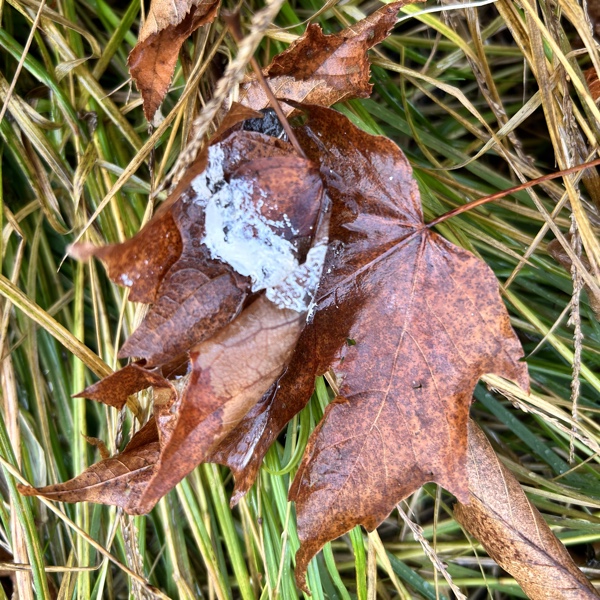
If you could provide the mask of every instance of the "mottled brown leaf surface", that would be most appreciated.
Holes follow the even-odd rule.
[[[88,501],[119,506],[128,511],[137,504],[141,493],[150,479],[159,454],[159,443],[156,422],[151,419],[139,432],[135,434],[123,452],[114,457],[103,460],[91,466],[78,476],[68,482],[39,488],[19,485],[19,491],[25,495],[40,495],[53,500],[65,502],[73,502]]]
[[[212,259],[206,247],[200,243],[204,228],[203,207],[195,202],[191,191],[173,206],[170,211],[182,239],[182,253],[165,276],[159,291],[159,297],[139,327],[127,340],[119,352],[120,358],[133,356],[145,359],[148,366],[159,365],[188,350],[203,338],[210,335],[228,323],[239,311],[248,291],[248,280],[236,276],[228,266]]]
[[[455,517],[469,533],[478,539],[492,558],[515,578],[529,598],[533,600],[581,600],[599,597],[593,587],[573,562],[569,554],[547,525],[536,508],[529,502],[517,480],[501,462],[482,431],[474,422],[470,421],[468,463],[469,487],[468,504],[458,503],[454,510]]]
[[[297,555],[297,572],[301,586],[308,562],[324,543],[361,524],[372,530],[388,515],[396,503],[430,480],[438,483],[464,500],[469,496],[466,466],[468,412],[473,389],[481,375],[493,371],[528,387],[526,366],[518,361],[523,354],[498,293],[498,283],[488,267],[465,250],[455,247],[423,225],[419,194],[407,160],[397,146],[385,138],[371,136],[354,127],[345,117],[330,109],[311,107],[308,123],[296,133],[309,158],[320,164],[321,174],[333,205],[329,247],[319,292],[318,309],[311,324],[304,330],[289,369],[279,382],[277,393],[264,398],[215,452],[214,458],[231,466],[238,478],[236,498],[250,486],[262,457],[283,426],[309,399],[315,377],[332,367],[338,378],[340,395],[326,410],[325,416],[313,434],[289,495],[296,502],[301,548]]]
[[[351,98],[368,97],[373,86],[369,83],[370,71],[367,50],[387,37],[396,20],[399,9],[410,2],[409,0],[390,4],[381,8],[368,17],[334,35],[325,35],[318,24],[310,24],[305,32],[288,50],[277,56],[265,72],[266,79],[276,97],[326,106]],[[241,87],[239,102],[257,110],[269,106],[268,97],[258,81],[254,79]]]
[[[152,0],[146,20],[140,32],[137,44],[129,55],[128,62],[131,74],[142,96],[145,116],[150,122],[164,98],[171,82],[181,46],[192,33],[201,26],[211,22],[215,19],[221,0]]]

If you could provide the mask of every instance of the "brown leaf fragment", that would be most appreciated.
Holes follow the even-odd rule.
[[[142,514],[151,510],[155,503],[200,463],[204,461],[209,452],[235,427],[252,406],[259,400],[280,374],[289,359],[305,320],[302,314],[289,310],[281,310],[262,295],[235,320],[219,333],[197,347],[191,355],[192,373],[181,399],[171,410],[177,415],[175,426],[167,433],[156,472],[135,509],[136,513]]]
[[[125,405],[129,396],[150,387],[169,390],[174,394],[172,384],[163,377],[159,372],[146,369],[144,361],[132,363],[104,378],[74,396],[96,400],[121,410]]]
[[[590,67],[584,71],[584,75],[593,100],[596,102],[600,99],[600,81],[595,67]],[[600,9],[600,2],[596,2],[595,5]]]
[[[237,126],[246,120],[250,119],[263,118],[263,113],[260,112],[243,105],[237,102],[233,102],[233,103],[221,122],[211,141],[213,143],[220,141],[225,137],[230,134],[233,127]]]
[[[229,177],[236,168],[245,161],[249,161],[270,156],[285,156],[293,152],[293,147],[288,142],[261,134],[252,135],[247,132],[240,132],[240,123],[247,119],[254,119],[262,117],[262,113],[240,104],[234,102],[230,109],[225,115],[217,131],[210,142],[211,146],[221,142],[225,154],[224,165],[224,176]],[[194,179],[207,168],[208,148],[204,147],[195,160],[186,171],[170,196],[160,207],[157,212],[157,217],[167,210],[185,194]]]
[[[85,243],[73,245],[69,251],[72,257],[85,261],[92,256],[99,258],[105,265],[109,277],[117,283],[130,288],[129,300],[137,302],[150,303],[155,301],[160,285],[166,273],[179,257],[182,250],[181,236],[171,213],[166,211],[153,219],[133,237],[123,243],[97,247]]]
[[[17,485],[21,494],[29,496],[42,496],[52,500],[64,502],[76,502],[87,501],[119,506],[128,511],[130,505],[136,505],[140,495],[151,477],[159,454],[158,432],[154,418],[134,435],[124,451],[113,457],[101,461],[91,466],[78,476],[64,483],[38,488],[21,485]]]
[[[370,72],[367,50],[387,37],[395,23],[399,9],[411,0],[388,4],[368,17],[334,35],[325,35],[318,24],[310,24],[305,33],[284,52],[276,57],[265,71],[265,78],[276,97],[303,102],[328,106],[346,99],[370,96],[372,86],[369,82]],[[269,100],[263,88],[255,78],[241,87],[239,102],[258,110],[269,106]]]
[[[290,420],[306,406],[313,392],[315,375],[318,371],[313,350],[316,344],[314,337],[316,333],[315,328],[309,325],[303,330],[291,360],[284,373],[278,381],[245,416],[238,425],[215,449],[205,461],[223,464],[230,468],[235,478],[235,486],[230,502],[233,507],[249,491],[257,477],[265,455],[270,447]]]
[[[528,382],[526,364],[518,362],[523,353],[498,292],[497,280],[485,264],[423,226],[418,189],[407,160],[397,146],[385,138],[368,135],[352,125],[344,116],[328,108],[311,107],[307,124],[296,133],[309,158],[320,163],[321,174],[333,203],[329,249],[318,294],[318,308],[311,326],[316,329],[314,352],[318,359],[317,376],[331,367],[339,381],[339,398],[329,406],[311,438],[289,494],[296,504],[301,545],[296,558],[298,583],[303,587],[305,570],[311,557],[328,541],[361,524],[372,531],[401,500],[430,480],[438,483],[465,501],[468,496],[466,465],[468,412],[474,387],[482,374],[493,372],[516,381],[527,390]]]
[[[178,219],[182,233],[184,247],[181,257],[168,272],[159,291],[159,298],[138,328],[127,340],[119,352],[119,358],[131,356],[144,358],[148,367],[166,363],[173,357],[181,354],[228,323],[240,311],[249,283],[243,278],[235,276],[228,267],[212,260],[205,246],[199,244],[198,239],[194,236],[202,233],[203,223]],[[177,214],[188,208],[194,209],[192,202],[185,205],[178,203],[172,210]]]
[[[483,432],[473,421],[469,421],[469,449],[468,456],[469,494],[466,503],[459,502],[454,509],[455,517],[468,532],[480,541],[488,553],[500,566],[514,577],[531,600],[580,600],[600,597],[591,584],[573,562],[569,554],[547,525],[538,511],[528,500],[516,478],[501,462]]]
[[[148,121],[152,121],[155,113],[165,97],[172,79],[180,49],[187,38],[199,27],[210,23],[215,19],[221,0],[153,0],[144,25],[140,32],[138,42],[130,54],[128,60],[131,74],[143,98],[144,113]]]
[[[99,452],[102,459],[106,459],[110,457],[110,452],[102,439],[95,437],[89,436],[82,434],[87,443],[97,448]]]

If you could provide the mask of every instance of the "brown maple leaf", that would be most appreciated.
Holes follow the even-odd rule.
[[[128,446],[123,453],[94,465],[75,479],[65,483],[36,490],[25,488],[28,494],[40,494],[67,501],[88,500],[118,505],[134,514],[147,513],[162,496],[208,456],[274,383],[288,362],[303,326],[320,277],[327,244],[328,214],[322,212],[323,187],[315,164],[294,154],[290,144],[256,131],[236,130],[228,134],[221,132],[196,163],[196,173],[188,173],[164,208],[136,237],[122,244],[99,248],[78,245],[73,252],[81,257],[101,256],[112,279],[128,286],[137,297],[157,299],[144,321],[121,349],[121,355],[135,354],[139,359],[78,394],[121,409],[131,394],[151,386],[154,391],[154,438]],[[169,258],[169,269],[161,269],[148,255],[157,231],[170,234],[156,241],[158,255]],[[168,380],[185,368],[189,354],[189,374],[175,386]],[[124,459],[116,479],[111,475],[115,462]],[[241,118],[249,115],[247,109],[233,111]],[[236,126],[239,117],[230,117],[229,124]],[[143,462],[143,477],[136,469]],[[143,272],[150,264],[151,274]]]
[[[128,58],[131,75],[142,95],[144,112],[148,121],[152,121],[156,111],[164,99],[172,79],[181,46],[192,33],[201,26],[212,22],[215,18],[220,4],[220,0],[152,0],[148,14],[139,35],[138,41]]]
[[[418,190],[405,156],[392,141],[362,132],[340,113],[326,108],[310,107],[308,122],[295,133],[308,156],[320,164],[322,178],[333,205],[329,245],[315,318],[302,334],[296,352],[275,393],[263,398],[217,450],[211,459],[230,465],[236,476],[236,500],[251,484],[266,450],[290,418],[308,402],[315,377],[332,368],[338,378],[339,394],[312,435],[289,495],[296,503],[301,547],[296,558],[298,583],[304,587],[304,573],[310,559],[324,544],[360,524],[372,531],[391,511],[397,503],[427,482],[435,481],[463,500],[468,499],[467,458],[467,418],[473,390],[480,376],[493,371],[528,387],[526,364],[518,362],[523,354],[499,295],[497,281],[489,268],[472,254],[449,243],[424,225]]]
[[[115,498],[106,471],[113,464],[102,461],[89,472],[103,482],[94,491],[94,500],[119,504],[132,513],[146,512],[199,462],[213,460],[229,464],[236,474],[237,496],[250,485],[267,448],[286,422],[308,402],[315,376],[332,368],[338,377],[339,393],[312,436],[289,495],[296,501],[301,545],[297,558],[297,581],[303,586],[306,566],[322,545],[360,523],[371,529],[379,524],[398,502],[429,480],[438,482],[462,500],[468,500],[466,461],[468,407],[479,376],[493,371],[527,386],[527,372],[493,275],[483,262],[439,237],[424,225],[418,192],[406,158],[393,142],[361,132],[336,110],[308,107],[308,122],[295,131],[307,155],[316,164],[332,202],[331,233],[314,319],[302,332],[321,259],[311,262],[311,253],[322,256],[326,239],[324,219],[304,263],[286,271],[292,279],[271,276],[280,267],[281,257],[269,254],[276,244],[308,238],[320,204],[320,181],[310,161],[293,156],[288,144],[256,132],[236,131],[210,146],[201,162],[203,168],[156,219],[164,224],[170,214],[180,235],[181,253],[152,288],[145,279],[131,278],[132,290],[139,280],[160,300],[175,298],[164,332],[175,331],[186,343],[174,342],[167,351],[152,327],[145,333],[149,355],[82,393],[121,407],[127,395],[151,384],[159,396],[154,417],[158,440],[126,448],[129,463],[152,452],[157,462],[145,465],[143,478],[131,467],[114,484],[121,491],[123,482],[136,482],[130,499]],[[186,333],[197,321],[173,318],[192,296],[177,292],[181,262],[209,279],[199,284],[199,305],[217,299],[213,320],[205,321],[197,338]],[[231,295],[206,284],[227,275],[245,295],[268,289],[238,316],[223,310],[222,301]],[[181,352],[191,351],[191,373],[179,397],[158,367]],[[88,481],[88,471],[76,480],[48,489],[55,499],[77,500],[77,486]],[[122,264],[118,246],[103,254],[111,265],[111,276],[120,281],[129,264]],[[263,222],[250,221],[252,233],[245,238],[236,227],[249,211]],[[126,246],[139,265],[143,257]],[[286,176],[278,184],[276,169]],[[136,243],[146,248],[143,234]],[[79,499],[90,498],[86,487]],[[228,234],[238,241],[229,245]]]
[[[469,448],[468,457],[469,491],[468,504],[457,503],[454,510],[455,517],[462,526],[480,541],[490,556],[505,570],[513,575],[530,600],[583,600],[598,597],[598,593],[576,565],[563,545],[552,532],[536,508],[530,503],[517,480],[503,464],[479,427],[470,419],[469,424]]]
[[[372,88],[370,82],[370,65],[367,54],[367,50],[387,37],[395,23],[399,9],[414,0],[408,0],[392,3],[381,8],[366,18],[336,34],[325,35],[318,24],[309,24],[305,33],[285,51],[277,56],[264,72],[268,84],[276,97],[302,102],[327,106],[346,99],[370,96]],[[241,86],[239,102],[258,110],[269,106],[269,99],[260,82],[254,78]],[[292,109],[284,106],[288,113]]]

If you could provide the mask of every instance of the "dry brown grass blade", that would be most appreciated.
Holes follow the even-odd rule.
[[[170,178],[174,187],[180,180],[188,166],[192,163],[205,140],[205,136],[213,120],[233,87],[241,82],[244,76],[246,67],[268,28],[275,18],[284,2],[280,0],[273,0],[266,7],[256,13],[252,19],[250,32],[240,45],[237,56],[231,61],[223,75],[215,87],[212,98],[205,106],[202,112],[194,124],[195,128],[192,140],[180,155],[176,163],[172,169]]]
[[[467,598],[454,583],[451,576],[448,572],[446,566],[442,561],[432,546],[430,545],[428,540],[424,537],[422,528],[418,524],[414,523],[408,515],[403,509],[400,503],[397,507],[398,512],[405,525],[411,532],[415,540],[420,543],[426,556],[427,556],[437,571],[443,576],[454,595],[457,600],[467,600]]]
[[[600,597],[597,592],[577,567],[564,547],[552,532],[536,508],[529,502],[517,480],[507,468],[503,466],[484,433],[474,422],[470,420],[468,464],[470,500],[469,504],[458,503],[454,510],[455,517],[468,532],[478,539],[492,558],[515,578],[527,595],[533,600],[581,600]]]
[[[3,392],[4,416],[10,438],[16,451],[15,458],[20,465],[21,460],[20,445],[20,430],[18,422],[18,404],[16,383],[11,358],[7,356],[1,364],[0,375],[1,388]],[[10,510],[10,527],[12,539],[11,547],[15,563],[29,563],[29,558],[24,533],[20,525],[13,499],[11,497]],[[33,600],[33,590],[31,573],[25,572],[18,572],[15,577],[16,589],[16,597],[26,600]]]

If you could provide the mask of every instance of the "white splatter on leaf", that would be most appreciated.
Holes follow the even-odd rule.
[[[268,218],[261,211],[265,201],[260,197],[265,194],[257,187],[257,183],[245,178],[232,178],[229,182],[224,179],[224,152],[218,144],[209,148],[207,168],[190,183],[195,193],[193,201],[204,208],[205,218],[205,234],[201,241],[209,250],[212,258],[225,262],[240,274],[251,278],[253,293],[264,289],[268,298],[279,308],[305,312],[309,309],[320,279],[326,250],[326,244],[318,244],[309,251],[303,264],[299,265],[295,246],[282,235],[287,230],[297,234],[286,213],[279,222]]]

